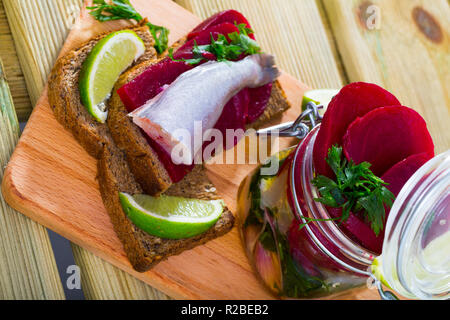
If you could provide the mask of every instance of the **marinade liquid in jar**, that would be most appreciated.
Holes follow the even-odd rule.
[[[387,221],[382,256],[378,255],[366,249],[343,233],[337,222],[329,220],[330,216],[325,206],[313,200],[320,195],[311,182],[314,176],[312,153],[319,126],[317,126],[296,146],[280,152],[271,157],[266,164],[257,169],[242,182],[238,197],[238,212],[241,234],[247,254],[264,285],[276,295],[288,298],[319,298],[365,285],[369,277],[377,276],[385,285],[404,297],[426,299],[449,299],[450,279],[450,151],[431,160],[415,173],[401,191],[392,207]],[[276,173],[266,174],[263,169],[273,166],[275,161],[279,165]]]

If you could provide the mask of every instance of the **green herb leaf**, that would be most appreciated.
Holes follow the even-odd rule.
[[[342,208],[342,215],[339,220],[342,222],[347,220],[351,211],[355,213],[361,212],[370,224],[373,231],[377,236],[384,227],[385,213],[385,207],[391,207],[395,196],[385,187],[386,183],[380,178],[374,175],[370,169],[371,163],[364,162],[357,165],[343,157],[342,147],[334,146],[329,151],[326,161],[336,176],[336,181],[324,176],[318,176],[311,182],[317,187],[321,197],[314,200],[334,208]]]
[[[148,26],[153,37],[155,41],[155,43],[154,47],[159,54],[163,53],[168,47],[168,36],[170,32],[168,29],[162,26],[158,26],[150,23],[150,22],[146,24]]]
[[[131,4],[129,0],[112,0],[108,2],[105,0],[93,0],[93,6],[87,7],[90,11],[89,13],[97,20],[102,22],[122,19],[129,20],[134,20],[138,22],[144,19],[135,9]],[[159,54],[163,53],[168,48],[168,37],[169,31],[167,28],[149,23],[146,23],[155,41],[154,47]]]
[[[226,61],[236,61],[242,54],[249,55],[261,53],[261,49],[257,42],[250,38],[248,35],[254,32],[245,26],[245,24],[241,24],[237,25],[239,32],[235,32],[228,34],[229,41],[225,35],[221,34],[218,35],[216,40],[211,33],[211,44],[198,46],[195,44],[192,52],[194,57],[195,58],[180,60],[190,64],[197,64],[204,60],[208,60],[202,55],[207,52],[208,52],[214,55],[219,62]],[[178,61],[173,59],[173,55],[169,55],[173,61]]]
[[[205,59],[202,54],[203,52],[194,40],[194,44],[193,53],[194,57],[190,59],[175,59],[173,56],[173,48],[170,48],[168,52],[168,55],[170,59],[176,62],[184,62],[191,65],[195,65],[199,63],[203,60]]]
[[[109,3],[104,0],[94,0],[93,2],[94,6],[88,7],[86,8],[90,10],[90,14],[96,19],[102,22],[114,20],[125,19],[139,21],[143,19],[141,15],[137,12],[131,4],[129,0],[111,0]]]

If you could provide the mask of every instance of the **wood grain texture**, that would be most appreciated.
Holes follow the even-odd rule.
[[[101,201],[97,183],[95,162],[55,120],[50,110],[45,91],[39,101],[32,115],[7,169],[3,185],[3,190],[8,201],[21,211],[36,220],[126,271],[176,298],[263,298],[272,298],[262,287],[255,277],[242,248],[236,227],[229,234],[161,263],[149,272],[139,273],[133,271],[115,234]],[[198,23],[201,20],[170,1],[137,0],[132,2],[144,16],[148,16],[153,23],[168,26],[171,30],[170,41],[175,41]],[[208,174],[230,208],[234,210],[237,188],[239,183],[253,166],[208,166]],[[86,12],[82,11],[80,20],[77,21],[65,44],[62,54],[98,32],[117,28],[123,22],[102,24],[93,20]],[[298,114],[301,97],[306,87],[285,73],[280,79],[289,99],[297,106],[284,115],[282,121],[295,118]],[[360,293],[353,293],[345,298],[358,298]]]
[[[45,228],[14,210],[6,204],[4,199],[0,194],[0,299],[64,299],[64,294],[47,232]],[[0,179],[3,179],[3,171],[18,140],[20,131],[10,91],[4,75],[3,66],[0,58]]]
[[[141,300],[145,299],[160,300],[167,300],[169,297],[140,280],[134,277],[96,256],[90,252],[72,243],[73,252],[76,262],[81,269],[81,276],[82,288],[86,299],[91,300]]]
[[[326,26],[323,22],[318,4],[316,0],[227,0],[174,0],[179,4],[183,6],[201,18],[204,19],[219,11],[227,9],[235,9],[243,13],[250,21],[258,40],[263,48],[270,48],[271,53],[275,54],[279,67],[296,78],[314,88],[340,88],[343,83],[338,61],[334,46]]]
[[[4,65],[4,71],[9,84],[16,112],[19,122],[26,121],[31,113],[32,107],[26,86],[23,73],[19,61],[10,28],[8,23],[3,5],[3,0],[0,0],[0,57],[3,61]]]
[[[23,69],[29,95],[33,106],[35,105],[41,94],[47,80],[47,77],[71,27],[75,20],[78,16],[83,0],[66,0],[62,1],[54,0],[3,0],[4,7],[7,15],[17,51],[18,56]]]
[[[40,95],[43,89],[50,70],[64,43],[66,37],[77,17],[83,4],[83,0],[53,0],[11,1],[5,0],[10,20],[15,29],[15,37],[18,47],[21,51],[21,62],[30,88]],[[74,244],[72,245],[75,263],[80,267],[82,274],[83,291],[87,299],[167,299],[168,297],[140,281]],[[16,68],[20,67],[18,61],[10,61]]]
[[[371,1],[359,0],[323,0],[343,61],[347,73],[350,81],[364,81],[377,83],[394,93],[403,104],[417,110],[426,120],[438,153],[448,150],[450,146],[450,132],[448,128],[450,121],[450,52],[449,42],[450,22],[450,9],[448,0],[427,1],[423,0],[376,0]],[[370,25],[374,20],[373,12],[369,9],[370,4],[376,6],[372,8],[379,11],[379,27],[371,29]]]

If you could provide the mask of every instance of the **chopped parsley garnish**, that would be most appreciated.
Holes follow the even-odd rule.
[[[234,32],[228,34],[229,41],[225,35],[221,34],[218,35],[216,40],[211,33],[211,44],[207,45],[198,45],[194,40],[194,46],[192,52],[194,57],[190,59],[183,59],[175,60],[173,56],[173,50],[169,48],[169,56],[172,60],[180,62],[181,61],[193,65],[197,64],[204,60],[208,60],[205,56],[205,54],[213,54],[218,62],[227,61],[236,61],[242,54],[249,55],[261,53],[261,49],[257,42],[248,36],[254,32],[249,28],[247,28],[245,24],[236,25],[240,32]]]
[[[144,18],[134,9],[129,0],[111,0],[110,4],[104,0],[94,0],[93,3],[95,5],[86,8],[90,10],[90,14],[97,20],[103,22],[107,21],[124,19],[131,20],[140,21]]]
[[[371,164],[367,162],[363,162],[357,165],[353,161],[349,161],[342,155],[342,147],[334,146],[329,151],[326,161],[333,171],[336,177],[335,181],[325,176],[320,175],[313,179],[312,184],[318,188],[321,197],[314,199],[327,206],[335,208],[342,208],[342,215],[339,220],[342,222],[348,219],[350,212],[361,213],[371,225],[372,229],[377,236],[384,227],[385,213],[385,206],[391,207],[395,196],[385,187],[386,183],[378,177],[370,170]]]
[[[102,22],[122,19],[140,21],[144,18],[134,9],[129,0],[112,0],[108,2],[105,0],[94,0],[92,6],[86,8],[92,11],[88,12],[97,20]],[[149,22],[147,24],[155,41],[154,47],[159,54],[163,53],[168,48],[168,38],[169,30],[165,27],[154,25]]]
[[[170,32],[166,27],[154,25],[149,22],[147,24],[153,37],[155,41],[154,47],[159,54],[163,53],[168,47],[168,36]]]

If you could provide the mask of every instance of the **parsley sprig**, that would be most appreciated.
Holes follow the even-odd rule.
[[[154,47],[159,54],[163,53],[168,47],[168,36],[170,32],[166,27],[154,25],[149,22],[148,21],[147,25],[149,28],[152,35],[155,40],[155,42]]]
[[[391,207],[395,196],[385,187],[386,183],[378,177],[370,170],[371,164],[367,162],[363,162],[357,165],[353,161],[349,161],[342,155],[342,147],[334,146],[329,151],[326,161],[333,171],[336,177],[336,180],[320,175],[313,179],[312,184],[317,187],[321,196],[314,200],[322,203],[327,206],[335,208],[342,208],[341,222],[348,219],[350,212],[358,213],[361,212],[370,224],[373,231],[377,236],[384,227],[385,211],[385,206]]]
[[[193,55],[193,58],[176,60],[173,56],[173,50],[169,48],[169,57],[175,61],[182,61],[192,65],[197,64],[204,60],[208,60],[204,55],[208,53],[213,54],[219,62],[224,61],[233,61],[238,59],[243,54],[250,55],[260,53],[261,49],[257,42],[248,36],[254,32],[244,24],[237,25],[239,32],[235,32],[228,34],[229,41],[225,35],[219,34],[216,40],[211,33],[211,44],[207,45],[198,45],[194,40],[194,46],[192,51]]]
[[[95,19],[102,22],[115,20],[126,19],[131,20],[140,21],[144,18],[134,9],[129,0],[112,0],[109,4],[104,0],[93,0],[93,6],[87,7],[87,9],[91,10],[90,13]]]
[[[87,7],[87,9],[92,11],[88,12],[97,20],[102,22],[122,19],[140,21],[144,19],[135,9],[131,4],[129,0],[112,0],[108,2],[105,0],[93,0],[93,6]],[[149,22],[147,24],[155,41],[154,47],[159,54],[163,53],[168,48],[168,38],[169,30],[165,27],[154,25]]]

